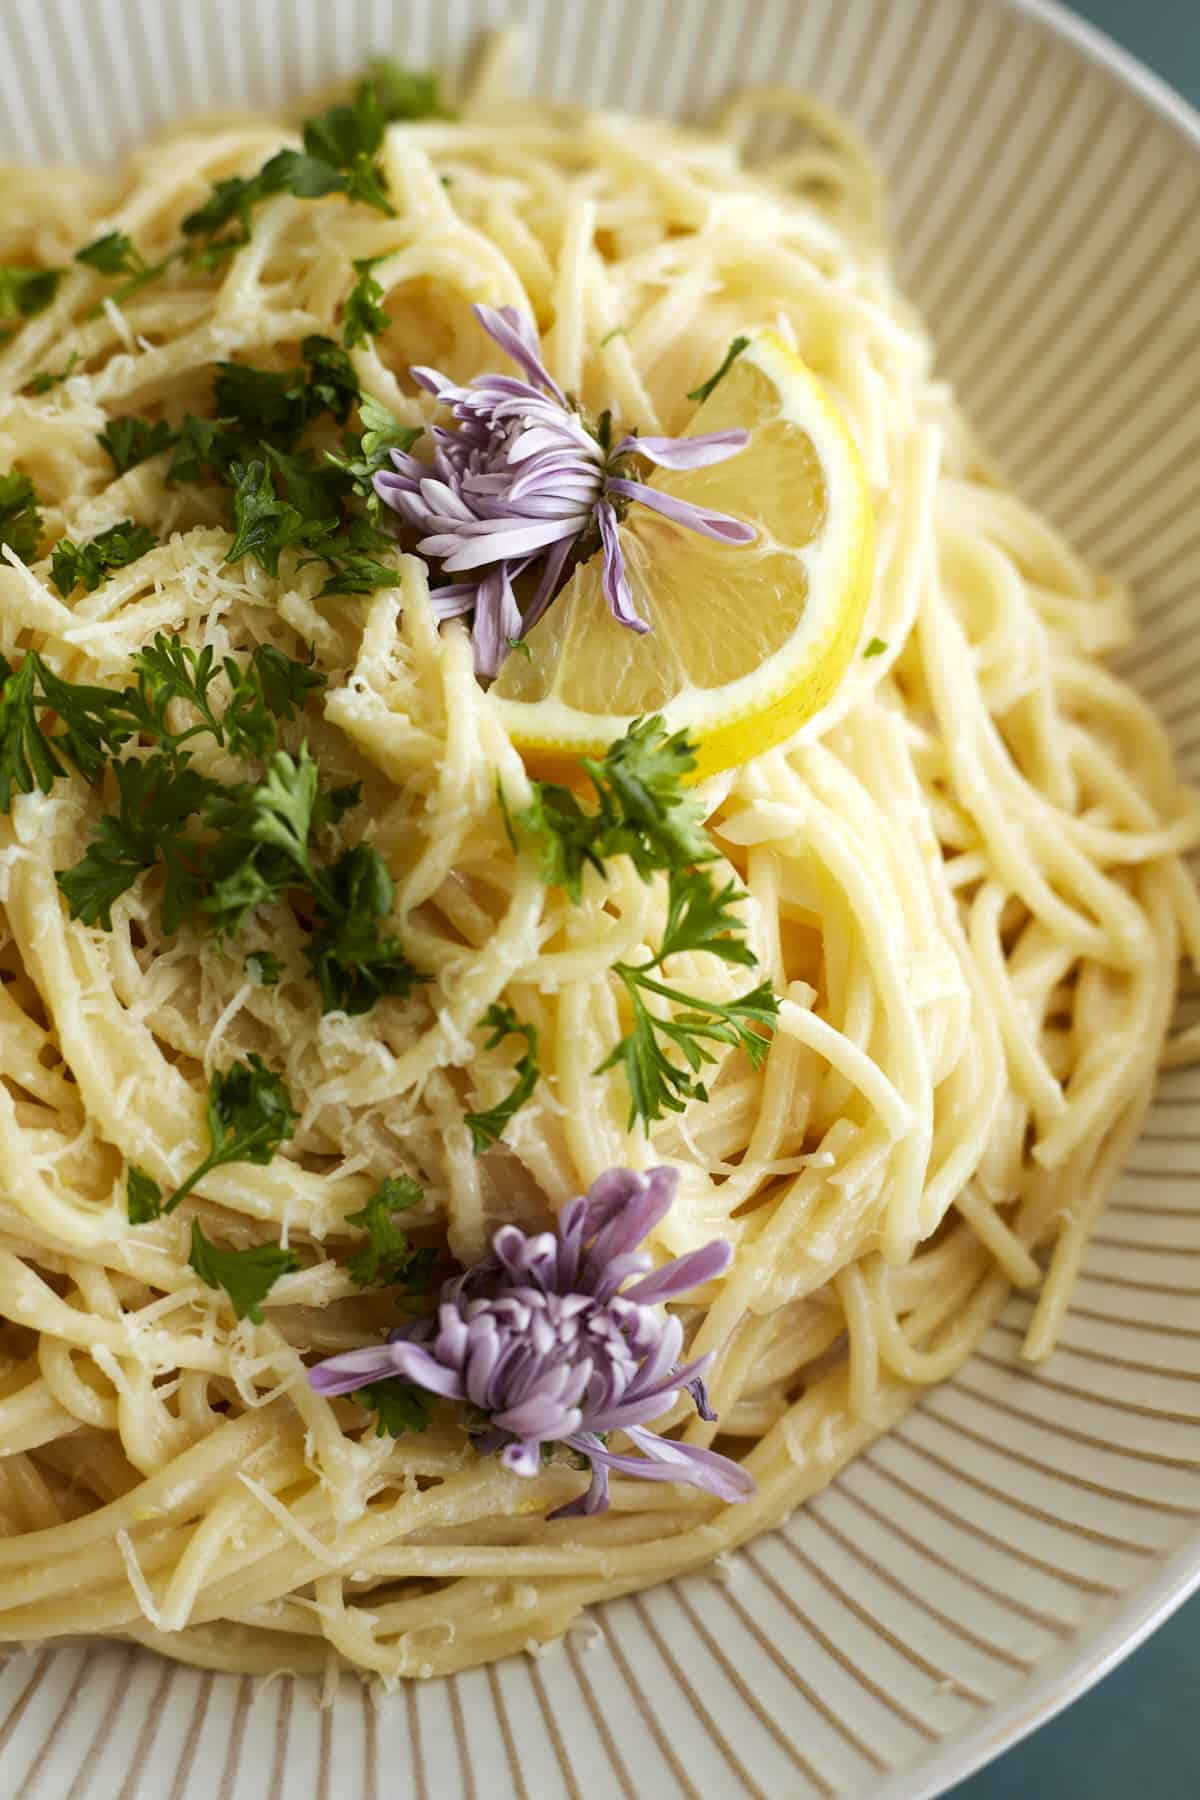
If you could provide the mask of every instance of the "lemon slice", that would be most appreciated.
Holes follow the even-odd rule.
[[[510,654],[491,690],[511,737],[535,767],[600,753],[640,715],[660,711],[672,729],[685,728],[698,750],[698,778],[746,761],[790,737],[828,701],[844,674],[859,639],[872,571],[872,518],[865,474],[856,448],[834,404],[805,364],[773,334],[764,334],[745,350],[694,416],[685,436],[740,426],[751,432],[749,446],[725,462],[697,470],[655,472],[651,485],[680,498],[753,523],[758,539],[747,547],[712,542],[635,502],[619,528],[634,603],[652,628],[641,636],[614,621],[602,596],[600,555],[581,566],[526,640],[529,654]]]

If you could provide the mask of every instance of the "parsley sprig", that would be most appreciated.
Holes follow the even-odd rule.
[[[490,1033],[485,1042],[486,1050],[496,1049],[507,1037],[518,1036],[524,1040],[525,1049],[515,1065],[516,1080],[510,1092],[498,1103],[486,1111],[471,1111],[463,1116],[470,1130],[474,1152],[478,1154],[501,1139],[509,1122],[532,1095],[540,1075],[538,1055],[538,1033],[533,1025],[519,1019],[511,1007],[497,1003],[489,1007],[481,1022]]]
[[[60,596],[67,597],[79,586],[90,592],[98,588],[111,573],[138,560],[158,543],[155,534],[146,527],[126,518],[93,537],[78,544],[67,538],[60,539],[51,551],[51,579]]]
[[[123,275],[127,278],[106,297],[118,305],[141,288],[159,277],[175,261],[186,253],[182,248],[173,251],[156,263],[149,263],[126,232],[115,230],[95,240],[75,253],[74,261],[105,275]],[[90,317],[103,311],[103,302],[91,308]]]
[[[0,550],[7,545],[24,562],[34,561],[42,533],[42,519],[33,482],[25,473],[15,470],[0,474]]]
[[[374,86],[368,81],[361,83],[351,103],[335,106],[302,124],[303,150],[285,149],[276,153],[251,177],[228,177],[216,182],[207,201],[183,219],[183,232],[196,246],[196,258],[210,267],[251,240],[254,212],[268,199],[285,192],[303,198],[321,198],[338,192],[390,215],[395,211],[388,197],[384,173],[378,157],[389,116]]]
[[[396,568],[377,553],[394,550],[394,537],[380,528],[382,510],[373,486],[373,474],[389,463],[391,450],[409,448],[421,431],[400,426],[390,413],[362,394],[346,351],[329,338],[313,335],[302,340],[300,362],[282,370],[229,362],[219,363],[214,383],[214,419],[188,414],[174,432],[163,423],[128,418],[113,420],[100,437],[119,472],[144,456],[173,447],[168,482],[198,482],[212,477],[227,488],[233,537],[224,560],[230,564],[249,556],[276,578],[284,551],[298,552],[302,562],[323,562],[329,571],[321,595],[366,593],[396,583]],[[362,432],[344,434],[341,451],[320,453],[300,442],[310,425],[328,417],[343,426],[357,403]]]
[[[637,720],[607,751],[602,761],[583,759],[583,766],[594,788],[597,804],[587,809],[573,789],[535,780],[532,801],[512,819],[532,840],[546,884],[564,886],[574,902],[581,899],[583,870],[589,865],[603,875],[607,859],[628,854],[643,880],[654,872],[712,860],[716,854],[704,828],[704,807],[685,792],[682,783],[696,766],[695,751],[683,731],[669,734],[660,715]]]
[[[700,1076],[703,1067],[716,1061],[712,1043],[744,1048],[754,1067],[760,1066],[778,1015],[778,1001],[768,980],[732,1002],[699,999],[653,977],[670,955],[701,950],[733,965],[752,966],[757,959],[739,934],[740,923],[731,910],[747,896],[732,881],[718,891],[701,871],[675,869],[669,877],[668,917],[659,950],[643,964],[615,963],[613,971],[621,981],[633,1011],[633,1026],[596,1070],[596,1074],[618,1066],[624,1071],[630,1095],[629,1130],[639,1118],[647,1126],[667,1111],[681,1112],[689,1099],[708,1100],[708,1092]],[[670,1016],[652,1009],[646,998],[650,994],[681,1009]],[[667,1050],[675,1049],[684,1060],[673,1060]]]
[[[207,1154],[169,1199],[164,1201],[158,1184],[146,1173],[131,1165],[127,1180],[127,1209],[131,1223],[141,1224],[174,1210],[209,1172],[227,1164],[243,1162],[261,1166],[270,1162],[281,1145],[292,1136],[295,1119],[288,1090],[282,1079],[267,1069],[258,1056],[252,1054],[246,1062],[235,1063],[226,1071],[215,1071],[210,1080],[205,1119],[211,1143]]]
[[[689,1099],[708,1100],[701,1071],[716,1060],[715,1044],[742,1047],[758,1067],[779,1007],[768,981],[730,1003],[698,998],[658,979],[667,957],[686,952],[710,954],[729,964],[750,967],[756,962],[734,908],[746,897],[733,881],[717,889],[703,867],[717,856],[704,825],[704,808],[683,786],[696,767],[695,750],[682,731],[669,735],[661,716],[638,719],[599,761],[583,761],[596,798],[589,808],[572,789],[535,781],[532,801],[510,819],[534,846],[546,883],[562,885],[577,903],[581,898],[583,873],[589,865],[603,875],[609,858],[627,854],[644,881],[660,870],[668,872],[668,915],[659,949],[643,964],[616,963],[613,968],[632,1009],[633,1025],[595,1072],[620,1067],[625,1074],[630,1095],[629,1127],[640,1119],[646,1127],[668,1111],[681,1112]],[[670,1014],[653,1000],[681,1009]]]
[[[346,300],[343,319],[342,344],[348,350],[364,344],[367,340],[387,328],[391,321],[390,316],[380,304],[385,293],[381,284],[371,272],[380,257],[356,259],[353,265],[357,278]]]

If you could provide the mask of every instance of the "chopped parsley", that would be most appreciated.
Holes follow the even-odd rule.
[[[121,476],[130,468],[152,456],[172,447],[176,441],[175,434],[165,420],[150,422],[135,416],[120,416],[110,420],[103,432],[97,434],[97,440],[110,457],[117,476]]]
[[[142,1223],[174,1210],[204,1177],[216,1168],[241,1161],[260,1166],[270,1163],[281,1144],[291,1137],[295,1119],[288,1090],[282,1079],[269,1071],[254,1053],[246,1062],[235,1063],[227,1071],[215,1071],[210,1080],[206,1114],[210,1143],[209,1152],[168,1200],[163,1201],[159,1186],[145,1172],[131,1166],[127,1178],[127,1207],[131,1223]]]
[[[173,932],[194,909],[202,888],[190,854],[192,847],[184,829],[213,786],[189,766],[180,767],[171,755],[157,752],[143,759],[131,758],[112,764],[118,790],[118,810],[99,818],[84,856],[73,866],[57,873],[57,884],[67,901],[71,918],[112,930],[111,907],[145,872],[162,864],[165,875],[159,914],[164,931]]]
[[[660,715],[636,720],[623,737],[612,743],[602,760],[582,759],[595,793],[597,806],[586,809],[573,789],[535,780],[530,804],[515,814],[512,821],[532,839],[546,883],[564,886],[574,901],[580,901],[584,867],[591,866],[603,875],[605,860],[619,854],[629,855],[643,880],[656,870],[690,866],[713,858],[715,853],[704,828],[704,807],[685,793],[682,782],[695,769],[695,751],[683,732],[669,734]]]
[[[365,68],[363,85],[372,88],[386,121],[414,121],[424,119],[454,119],[457,115],[445,106],[440,97],[438,76],[432,71],[410,69],[391,59],[376,56],[370,60]]]
[[[277,495],[273,478],[265,462],[256,460],[247,465],[234,463],[230,471],[233,481],[234,535],[224,560],[233,563],[248,555],[253,557],[268,574],[278,578],[280,554],[286,549],[314,549],[336,533],[338,522],[336,517],[320,518],[307,517],[300,509]]]
[[[353,1391],[350,1397],[365,1409],[376,1414],[375,1435],[398,1437],[407,1432],[420,1432],[428,1426],[432,1408],[432,1395],[399,1377],[373,1382]]]
[[[101,237],[75,253],[75,261],[91,268],[98,273],[111,276],[123,275],[127,278],[107,297],[118,305],[142,287],[156,279],[183,253],[182,249],[174,251],[156,264],[149,264],[124,231],[116,230]],[[99,305],[92,309],[93,314],[103,310]]]
[[[523,1037],[526,1046],[515,1067],[516,1080],[508,1095],[489,1110],[468,1112],[464,1116],[471,1133],[474,1152],[478,1154],[501,1139],[509,1122],[532,1095],[540,1075],[538,1056],[538,1032],[532,1024],[521,1021],[510,1007],[494,1003],[483,1016],[482,1024],[491,1032],[484,1046],[490,1050],[498,1047],[507,1036]]]
[[[382,512],[382,504],[373,487],[373,477],[380,469],[391,468],[391,451],[408,452],[422,433],[422,428],[402,427],[394,416],[369,396],[363,396],[358,407],[362,433],[345,435],[341,452],[327,452],[327,460],[348,478],[353,494],[362,501],[369,519],[378,521]]]
[[[353,265],[357,279],[346,300],[343,317],[342,344],[346,350],[357,347],[387,328],[391,321],[390,316],[380,303],[384,295],[384,288],[370,271],[382,257],[356,259]]]
[[[688,392],[687,398],[697,403],[701,403],[707,399],[729,371],[733,364],[750,344],[750,339],[739,334],[732,341],[724,359],[716,371],[704,382],[695,389]]]
[[[394,211],[388,198],[383,168],[377,159],[388,117],[373,87],[367,81],[360,86],[352,104],[336,106],[304,123],[302,130],[303,150],[283,149],[275,154],[252,177],[228,177],[216,182],[208,199],[183,220],[183,233],[197,245],[192,257],[204,266],[212,266],[251,240],[255,210],[268,199],[285,192],[301,198],[321,198],[338,192],[390,215]]]
[[[409,1176],[387,1177],[361,1210],[346,1215],[347,1224],[363,1227],[367,1234],[367,1242],[349,1258],[347,1270],[356,1286],[390,1285],[411,1280],[419,1273],[424,1276],[434,1252],[413,1249],[406,1233],[393,1224],[393,1214],[411,1209],[422,1201],[424,1194],[419,1184]]]
[[[35,558],[42,533],[42,521],[37,496],[31,479],[22,472],[11,470],[0,475],[0,550],[7,546],[25,563]]]
[[[874,635],[867,644],[863,652],[863,659],[869,659],[885,653],[888,648],[887,642]]]
[[[238,1320],[248,1318],[255,1324],[263,1323],[262,1301],[281,1276],[300,1271],[302,1264],[295,1252],[275,1245],[259,1245],[240,1250],[219,1248],[207,1238],[197,1220],[192,1220],[189,1266],[208,1287],[226,1292]]]
[[[55,297],[64,272],[62,269],[30,269],[0,264],[0,320],[32,317],[49,307]]]
[[[55,779],[64,773],[64,768],[39,724],[35,680],[38,664],[37,657],[28,654],[16,670],[0,654],[0,812],[7,813],[11,810],[12,791],[31,793],[36,786],[43,792],[49,792]]]
[[[271,951],[256,951],[248,954],[244,960],[244,968],[247,976],[261,986],[268,987],[277,985],[284,972],[284,965]]]
[[[74,918],[111,930],[113,904],[144,872],[162,868],[160,923],[170,933],[186,920],[223,938],[235,932],[251,912],[296,890],[309,896],[313,919],[305,954],[325,1011],[366,1012],[382,995],[406,996],[427,978],[409,963],[399,939],[385,928],[395,895],[391,875],[373,847],[360,842],[328,862],[318,854],[322,835],[362,801],[360,784],[326,788],[305,744],[294,757],[276,741],[278,722],[295,719],[325,678],[320,672],[266,644],[258,646],[245,664],[160,634],[134,658],[135,682],[120,690],[63,681],[33,652],[15,669],[0,657],[0,814],[10,811],[13,792],[49,791],[71,762],[92,782],[111,766],[117,808],[99,818],[84,856],[56,877]],[[229,783],[209,779],[191,765],[188,743],[205,733],[233,754],[265,760],[261,777]],[[219,709],[212,690],[219,676],[229,694]],[[134,738],[142,741],[141,752],[119,756]]]
[[[66,538],[60,539],[51,551],[51,579],[59,594],[66,598],[79,586],[90,592],[99,587],[112,572],[138,560],[157,544],[155,533],[127,518],[80,544]]]

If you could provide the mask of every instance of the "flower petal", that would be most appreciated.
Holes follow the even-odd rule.
[[[614,457],[634,451],[660,466],[678,471],[709,466],[725,460],[745,448],[750,440],[750,434],[744,430],[731,429],[717,432],[681,438],[628,436],[615,446]]]
[[[313,1366],[308,1372],[310,1385],[316,1392],[329,1396],[344,1394],[369,1383],[391,1377],[395,1372],[390,1344],[377,1344],[337,1355]]]
[[[472,309],[475,317],[488,334],[532,380],[550,391],[565,409],[567,402],[565,396],[541,361],[540,344],[535,326],[513,307],[507,306],[497,309],[477,303]]]
[[[606,492],[634,500],[700,534],[729,544],[744,545],[755,541],[757,534],[754,528],[743,521],[715,510],[701,508],[638,482],[610,476],[605,483]]]
[[[689,1290],[725,1273],[733,1259],[733,1249],[726,1239],[717,1239],[706,1246],[671,1261],[623,1291],[622,1298],[643,1305],[652,1305],[664,1300],[677,1298]]]
[[[649,631],[649,624],[637,613],[627,578],[615,510],[608,501],[601,501],[595,506],[594,513],[599,529],[604,558],[602,588],[611,613],[617,622],[640,634]]]

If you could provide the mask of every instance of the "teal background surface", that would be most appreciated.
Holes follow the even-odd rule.
[[[1200,1800],[1200,1596],[1192,1599],[1138,1651],[1080,1701],[976,1776],[954,1789],[951,1800],[1192,1800]],[[1076,0],[1072,10],[1107,33],[1200,108],[1200,0]],[[1200,330],[1200,294],[1194,305]]]

